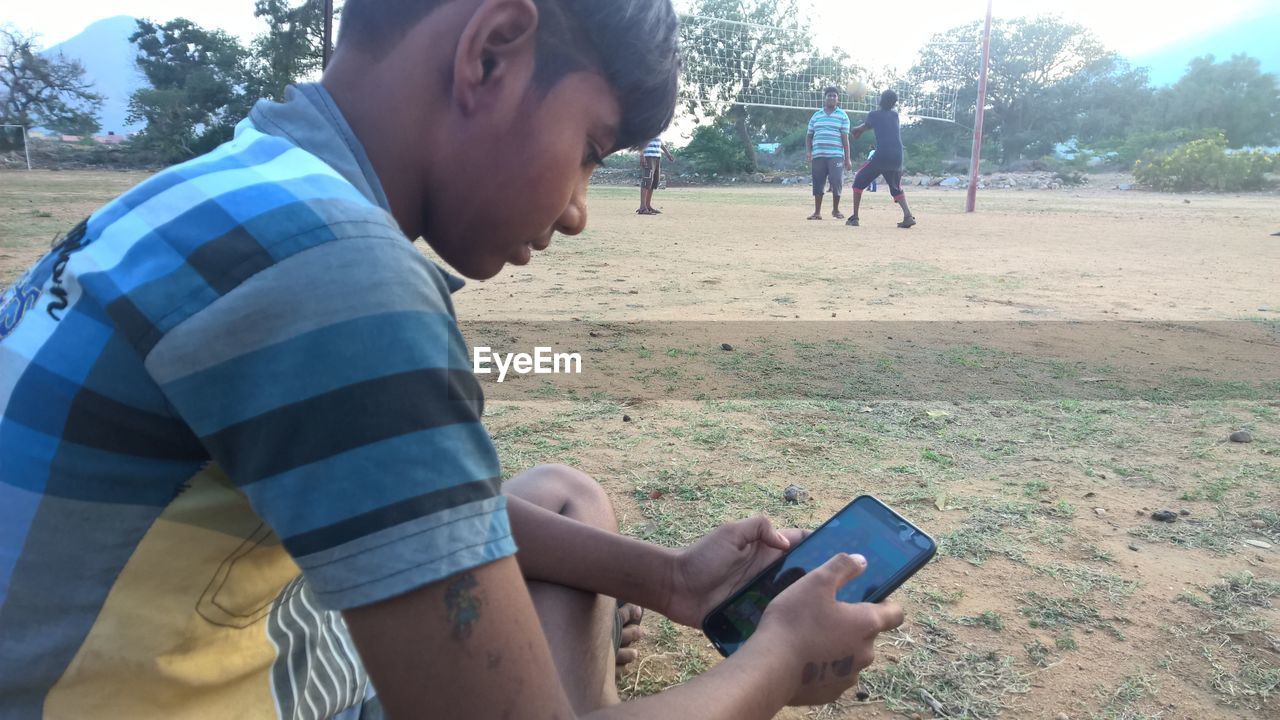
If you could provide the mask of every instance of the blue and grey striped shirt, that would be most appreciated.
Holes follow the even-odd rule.
[[[449,297],[462,284],[419,254],[397,227],[375,173],[333,101],[320,86],[301,86],[285,104],[260,103],[228,143],[202,157],[163,171],[99,210],[0,298],[0,705],[17,717],[103,714],[102,697],[120,698],[107,714],[119,716],[236,716],[251,706],[283,716],[304,702],[319,716],[331,716],[363,698],[368,686],[335,611],[373,603],[513,554],[498,458],[481,421],[482,399]],[[260,684],[242,682],[256,671]]]

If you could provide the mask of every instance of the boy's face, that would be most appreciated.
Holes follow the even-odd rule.
[[[826,94],[824,100],[824,106],[827,111],[832,111],[837,107],[838,97],[837,93],[832,92]]]
[[[555,232],[574,236],[586,228],[586,186],[599,161],[612,151],[621,119],[620,107],[608,82],[599,73],[582,71],[568,74],[546,92],[528,92],[512,122],[479,123],[464,141],[468,160],[444,173],[452,180],[433,192],[433,211],[424,235],[443,259],[468,278],[487,279],[499,274],[506,264],[527,265],[534,251],[546,250]]]

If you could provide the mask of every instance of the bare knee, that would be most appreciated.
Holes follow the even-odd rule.
[[[519,498],[543,508],[588,524],[612,531],[617,531],[617,523],[610,500],[598,481],[585,473],[565,465],[549,464],[535,467],[516,476],[503,485],[504,494]]]

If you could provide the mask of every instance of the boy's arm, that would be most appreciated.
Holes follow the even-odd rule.
[[[384,601],[344,612],[350,631],[388,717],[397,720],[422,717],[501,718],[574,718],[517,563],[506,558]],[[739,651],[707,673],[675,689],[640,700],[597,710],[586,717],[602,720],[681,717],[705,720],[768,719],[787,703],[812,704],[829,703],[856,682],[858,672],[871,663],[876,635],[901,623],[901,610],[891,605],[850,605],[836,601],[835,591],[862,571],[854,559],[841,555],[796,583],[771,604],[755,636]]]
[[[869,129],[869,126],[864,122],[851,130],[851,134],[854,139],[858,139],[865,131]]]
[[[842,132],[842,138],[844,157],[844,165],[846,170],[852,169],[852,159],[849,132]]]
[[[576,718],[562,687],[551,654],[516,561],[507,558],[391,599],[344,612],[352,636],[389,719],[437,717],[456,718]],[[758,649],[744,650],[740,655],[689,684],[684,692],[652,697],[640,705],[608,707],[589,716],[601,719],[631,717],[698,717],[714,720],[736,718],[769,718],[795,694],[801,675],[777,671],[787,663],[772,660]]]
[[[662,146],[662,150],[665,155],[670,162],[675,162],[675,158],[668,148],[664,143]]]
[[[814,133],[811,128],[806,136],[806,156],[807,160],[812,161],[812,146],[814,137]]]

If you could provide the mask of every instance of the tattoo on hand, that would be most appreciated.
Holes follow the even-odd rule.
[[[473,624],[480,618],[482,602],[474,591],[478,584],[471,572],[467,572],[460,576],[446,588],[445,601],[448,618],[456,640],[465,640],[469,638]]]
[[[854,656],[851,655],[841,659],[833,661],[831,665],[833,673],[840,677],[847,677],[854,673]]]
[[[835,677],[846,678],[854,673],[854,655],[829,662],[808,662],[803,669],[801,681],[803,685],[808,685],[826,680],[828,668]]]

